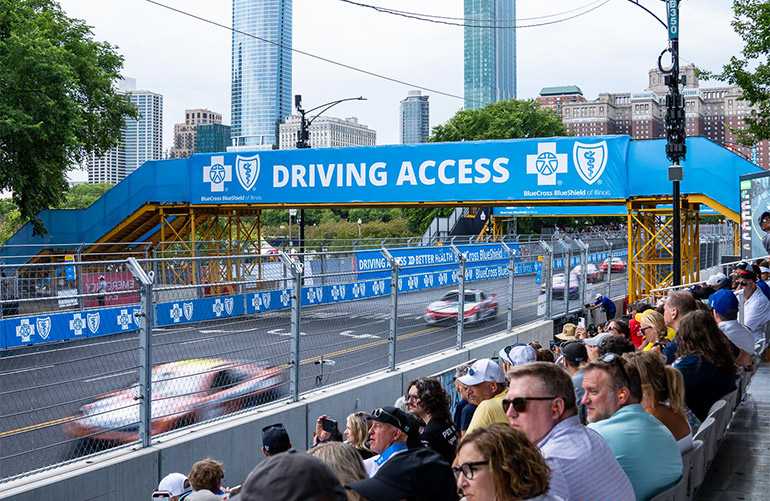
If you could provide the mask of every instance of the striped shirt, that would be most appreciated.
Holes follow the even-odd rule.
[[[635,500],[633,487],[605,440],[595,431],[585,427],[580,422],[578,416],[573,416],[556,424],[538,444],[543,455],[552,471],[552,475],[549,492],[559,496],[566,500],[594,500],[598,499]]]

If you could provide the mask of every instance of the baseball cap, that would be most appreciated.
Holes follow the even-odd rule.
[[[714,310],[721,316],[733,316],[737,314],[739,309],[739,302],[732,290],[722,289],[711,295],[711,303]]]
[[[637,322],[641,323],[643,318],[644,318],[651,313],[656,311],[655,309],[651,309],[640,313],[637,313],[634,317],[634,318]]]
[[[179,496],[187,492],[192,492],[192,487],[188,477],[181,473],[175,473],[177,472],[169,474],[162,479],[159,484],[156,492],[164,491],[169,493],[171,497]]]
[[[594,347],[599,345],[606,339],[613,337],[613,333],[602,333],[594,337],[585,339],[584,342],[586,345]]]
[[[374,477],[357,481],[346,485],[348,489],[355,491],[369,501],[395,501],[414,497],[425,500],[443,501],[457,498],[455,479],[449,464],[441,455],[429,448],[414,448],[393,456],[379,469]]]
[[[576,325],[571,323],[566,323],[562,328],[562,332],[556,335],[557,338],[563,340],[571,340],[575,339]]]
[[[568,341],[561,345],[560,349],[566,360],[571,363],[576,364],[587,361],[588,359],[587,350],[584,344],[578,340],[571,341]]]
[[[493,381],[501,383],[506,381],[502,368],[496,363],[490,359],[486,358],[475,361],[469,369],[466,375],[458,378],[461,382],[467,386],[473,386],[480,383],[488,381]]]
[[[765,210],[758,218],[758,225],[759,223],[761,226],[761,221],[766,217],[770,217],[770,212],[766,211]]]
[[[761,273],[770,273],[770,268],[765,267],[761,266],[760,265],[760,269]]]
[[[536,360],[536,351],[530,346],[522,343],[518,343],[512,346],[507,346],[499,351],[500,360],[515,366],[522,365]]]
[[[721,281],[721,278],[717,275],[711,275],[708,279],[706,283],[709,286],[714,286],[718,285]]]
[[[595,299],[600,300],[598,299],[602,299],[602,294],[598,293],[595,295]]]
[[[345,490],[333,471],[321,460],[304,452],[292,449],[287,452],[268,457],[256,466],[244,481],[239,501],[257,501],[277,499],[284,501],[302,501],[314,499],[323,499],[331,501],[347,501]]]
[[[392,406],[384,406],[374,410],[365,417],[369,421],[376,421],[392,425],[393,426],[408,434],[410,430],[409,422],[410,420],[408,414],[399,408]]]
[[[291,448],[290,438],[282,423],[277,423],[272,425],[267,426],[262,429],[262,441],[264,449],[269,453],[274,454],[288,450]]]

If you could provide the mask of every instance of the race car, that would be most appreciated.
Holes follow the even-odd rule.
[[[564,273],[558,273],[553,276],[552,285],[552,298],[563,297],[565,286],[565,282]],[[573,273],[570,273],[569,286],[569,299],[577,299],[579,292],[579,279],[577,275]],[[541,284],[540,294],[545,294],[546,290],[546,284]]]
[[[620,258],[613,257],[611,260],[611,273],[621,272],[625,271],[626,265],[625,261]],[[606,273],[610,264],[610,258],[608,258],[602,262],[600,266],[602,272]]]
[[[498,313],[498,302],[495,294],[488,294],[484,291],[480,290],[465,290],[464,295],[464,305],[463,322],[469,324],[496,317]],[[457,321],[459,300],[459,290],[453,290],[446,293],[440,300],[431,303],[425,308],[424,318],[427,323],[432,325],[445,321]]]
[[[192,424],[221,416],[282,397],[286,391],[287,376],[285,369],[256,364],[214,359],[191,359],[159,365],[152,369],[152,425],[152,435],[156,435]],[[63,425],[65,435],[72,443],[65,456],[69,459],[120,445],[136,442],[139,438],[139,424],[140,418],[138,384],[133,384],[125,389],[98,397],[93,402],[81,407],[77,416]]]
[[[585,265],[587,281],[591,283],[602,281],[603,277],[603,273],[593,264],[589,263]],[[582,272],[582,265],[579,264],[573,268],[571,272],[579,276]]]

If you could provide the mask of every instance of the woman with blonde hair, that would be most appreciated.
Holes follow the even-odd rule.
[[[665,360],[664,356],[656,351],[638,352],[628,353],[622,355],[628,363],[638,370],[642,385],[642,405],[647,413],[651,414],[668,428],[676,440],[682,454],[693,448],[692,432],[687,419],[684,401],[684,384],[682,375],[678,370],[664,364]]]
[[[356,412],[347,416],[346,421],[346,428],[344,431],[345,442],[353,446],[363,460],[377,455],[367,447],[369,428],[369,423],[365,418],[367,413],[363,412]]]
[[[648,310],[642,313],[637,313],[635,318],[640,323],[640,332],[644,338],[641,349],[646,352],[652,350],[661,353],[669,341],[667,327],[665,323],[663,315],[654,310]]]
[[[550,477],[550,470],[538,447],[530,442],[523,433],[512,428],[509,424],[496,423],[484,428],[477,428],[463,437],[458,446],[454,470],[457,480],[457,486],[467,501],[508,501],[529,499],[543,501],[556,500],[561,499],[548,494]]]
[[[348,443],[334,442],[327,442],[319,445],[308,450],[307,453],[320,459],[329,466],[343,485],[368,478],[360,456],[355,447]],[[366,501],[355,490],[346,490],[349,501]]]

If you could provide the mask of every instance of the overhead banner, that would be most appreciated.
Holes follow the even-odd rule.
[[[252,153],[241,152],[193,155],[190,160],[191,174],[191,200],[192,204],[245,203],[383,203],[404,203],[430,201],[466,202],[494,200],[591,199],[626,199],[628,190],[627,160],[629,136],[600,136],[587,138],[562,137],[533,139],[349,148],[333,148],[265,151]]]

